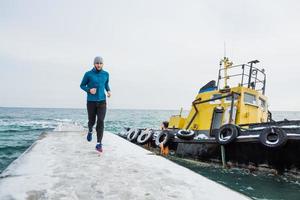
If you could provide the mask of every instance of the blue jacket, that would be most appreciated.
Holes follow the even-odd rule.
[[[80,85],[80,88],[87,92],[87,101],[101,101],[106,99],[105,91],[103,90],[110,91],[109,82],[109,73],[103,70],[97,71],[94,67],[93,69],[85,73],[85,74]],[[96,88],[96,94],[92,94],[88,91],[93,88]]]

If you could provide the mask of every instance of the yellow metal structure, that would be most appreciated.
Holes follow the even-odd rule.
[[[225,77],[224,81],[225,79],[225,87],[229,86],[228,85],[227,82],[229,78],[228,76],[228,72],[227,71],[229,67],[233,65],[233,63],[229,61],[230,60],[226,57],[223,57],[225,58],[221,60],[220,64],[221,66],[223,65],[225,70],[224,71]]]
[[[224,62],[225,69],[224,74],[225,89],[215,90],[199,93],[196,97],[194,103],[198,100],[205,103],[196,104],[193,103],[191,110],[186,118],[181,117],[181,115],[177,116],[172,116],[169,121],[169,125],[168,128],[189,129],[192,130],[210,130],[212,122],[214,111],[217,108],[223,110],[221,125],[229,123],[237,124],[241,124],[258,123],[267,122],[268,118],[268,108],[267,97],[261,92],[251,88],[239,85],[237,87],[229,88],[227,84],[228,77],[227,74],[227,66],[231,66],[232,64],[227,58]],[[230,122],[230,117],[231,103],[233,102],[232,120]],[[205,102],[207,100],[216,99],[214,98],[225,97],[213,101],[209,101]],[[232,102],[231,94],[235,94]],[[196,108],[198,111],[197,113]]]
[[[186,121],[186,119],[180,116],[180,115],[178,116],[173,116],[170,118],[168,127],[170,128],[170,127],[174,128],[172,127],[176,128],[183,129]]]
[[[182,129],[184,127],[186,120],[186,119],[181,116],[182,114],[183,108],[180,109],[180,114],[178,115],[173,116],[170,118],[168,127],[179,127],[177,128]]]
[[[239,87],[231,88],[229,93],[221,93],[217,90],[209,92],[202,93],[197,95],[196,99],[208,100],[213,98],[216,96],[225,96],[232,92],[239,94],[234,102],[234,111],[233,122],[229,122],[229,112],[231,104],[231,98],[225,98],[200,104],[196,106],[199,111],[189,128],[193,130],[209,130],[210,128],[214,110],[216,107],[224,109],[222,124],[230,123],[239,124],[259,123],[263,122],[267,122],[268,113],[267,108],[267,97],[254,90],[244,87]],[[183,127],[185,129],[191,120],[194,115],[196,111],[193,107],[190,112]],[[246,101],[245,96],[249,96],[254,97],[252,102]]]

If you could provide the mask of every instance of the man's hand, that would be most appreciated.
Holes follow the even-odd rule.
[[[90,88],[90,93],[94,95],[95,93],[96,95],[96,88],[92,88],[91,90]]]
[[[110,99],[111,95],[111,91],[108,91],[107,93],[107,97],[109,97]]]

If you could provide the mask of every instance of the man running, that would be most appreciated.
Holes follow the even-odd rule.
[[[92,141],[92,135],[93,127],[95,123],[97,115],[97,124],[96,126],[97,138],[96,151],[103,152],[102,146],[102,142],[104,127],[104,120],[106,112],[106,97],[105,90],[107,93],[107,97],[111,97],[111,93],[109,85],[109,73],[103,70],[103,58],[98,56],[94,60],[94,68],[86,73],[85,74],[80,85],[81,89],[87,92],[87,100],[88,122],[88,128],[87,141]]]

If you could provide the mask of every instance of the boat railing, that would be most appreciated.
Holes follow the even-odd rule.
[[[227,79],[240,77],[240,80],[237,80],[237,84],[240,86],[244,86],[262,92],[262,94],[265,94],[266,79],[266,75],[264,69],[260,69],[252,65],[257,63],[260,61],[254,60],[256,61],[252,61],[247,64],[242,64],[221,68],[219,70],[218,81],[217,86],[219,90],[220,88],[220,82],[223,80]],[[232,71],[236,71],[233,74]],[[225,75],[222,76],[222,74],[226,74]],[[226,69],[226,73],[225,72]]]

